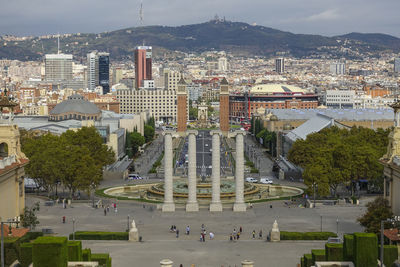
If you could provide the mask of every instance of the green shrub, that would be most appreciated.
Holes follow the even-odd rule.
[[[353,260],[354,236],[351,234],[346,234],[344,235],[343,252],[343,260],[346,261],[353,261]]]
[[[16,260],[19,258],[19,246],[18,237],[6,237],[4,240],[4,249],[5,257],[4,255],[5,263],[6,265],[10,265]]]
[[[384,245],[384,257],[383,262],[384,260],[384,265],[390,267],[398,258],[398,249],[396,245]],[[378,246],[378,253],[380,259],[380,247],[382,246]]]
[[[353,260],[355,264],[355,267],[376,267],[377,263],[378,255],[378,251],[377,238],[376,234],[370,233],[354,233],[353,256]]]
[[[326,243],[325,245],[325,249],[326,261],[343,261],[343,244],[336,244]]]
[[[307,267],[311,267],[313,265],[312,260],[312,255],[310,254],[304,254],[304,266]]]
[[[314,265],[316,261],[325,261],[326,256],[325,255],[325,250],[323,249],[313,249],[315,250],[311,250],[312,257],[312,261],[313,265]]]
[[[129,233],[125,232],[107,232],[87,231],[77,231],[79,232],[75,232],[75,239],[78,240],[129,240]],[[73,239],[73,235],[71,233],[69,236],[69,240]]]
[[[109,254],[103,253],[93,253],[92,256],[91,261],[94,261],[99,263],[99,267],[111,267],[111,257],[110,259]]]
[[[29,242],[36,239],[37,238],[43,236],[43,232],[27,232],[25,235],[20,238],[19,237],[19,242],[22,243]]]
[[[68,256],[67,237],[57,237],[47,236],[45,237],[38,237],[33,243],[33,248],[32,252],[33,258],[33,265],[41,267],[67,267]]]
[[[252,167],[250,171],[250,173],[259,173],[259,170],[255,168]]]
[[[301,257],[301,262],[300,260],[301,267],[304,267],[304,257],[305,256]]]
[[[326,240],[330,237],[337,237],[336,233],[330,232],[293,232],[281,231],[280,234],[280,239],[283,240]]]
[[[91,249],[89,248],[85,249],[83,249],[82,252],[82,260],[85,261],[91,261]]]
[[[32,253],[33,243],[29,243],[28,242],[20,244],[20,251],[19,262],[21,263],[22,267],[28,267],[32,262]]]
[[[67,246],[68,244],[68,261],[82,261],[82,246],[81,241],[68,241]]]

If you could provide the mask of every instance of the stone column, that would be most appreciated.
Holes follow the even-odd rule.
[[[160,263],[160,267],[171,267],[173,266],[173,262],[172,261],[168,259],[163,259],[165,260],[161,260]]]
[[[164,203],[162,207],[162,212],[175,212],[175,205],[173,199],[173,162],[172,164],[173,158],[173,149],[172,140],[174,132],[172,131],[165,131],[163,134],[165,139],[164,153],[164,176],[165,174],[164,183]]]
[[[210,211],[213,212],[219,212],[223,210],[220,198],[220,137],[223,133],[220,131],[211,131],[212,141],[212,200],[210,206]]]
[[[234,133],[236,136],[236,159],[235,178],[236,184],[235,182],[236,190],[236,199],[234,204],[233,209],[236,212],[241,212],[246,211],[246,205],[244,202],[244,138],[245,132],[243,131],[237,131]]]
[[[189,155],[188,164],[188,201],[186,205],[186,211],[189,212],[194,212],[199,210],[197,199],[197,190],[196,185],[197,181],[196,176],[196,135],[199,133],[195,130],[189,130],[187,131],[188,139],[188,157]]]

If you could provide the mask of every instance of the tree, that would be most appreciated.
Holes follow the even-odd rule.
[[[146,143],[151,141],[152,140],[153,140],[155,134],[155,130],[152,126],[148,125],[145,125],[144,128],[144,135],[145,141]]]
[[[381,221],[392,218],[393,214],[389,206],[389,201],[381,197],[377,197],[374,201],[367,203],[367,209],[366,213],[356,220],[365,228],[365,232],[378,233],[380,232],[380,227]]]
[[[189,107],[189,119],[192,120],[196,120],[198,116],[198,110],[197,108]]]
[[[23,213],[20,217],[21,219],[21,223],[23,227],[27,227],[32,230],[33,229],[40,223],[36,215],[37,211],[41,210],[40,209],[39,202],[37,202],[30,207],[31,208],[26,207],[24,208]]]
[[[127,150],[130,151],[132,156],[136,155],[140,146],[141,146],[145,143],[145,139],[140,133],[136,132],[132,132],[127,134],[129,141],[128,139],[127,145],[129,142],[129,146],[127,146]]]

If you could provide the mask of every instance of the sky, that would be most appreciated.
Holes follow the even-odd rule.
[[[200,23],[208,21],[217,15],[228,20],[260,25],[294,33],[317,34],[328,36],[340,35],[352,32],[377,33],[385,33],[400,37],[400,0],[235,0],[73,0],[0,0],[0,35],[9,34],[18,36],[72,33],[96,33],[144,25],[158,25],[175,26]],[[142,2],[143,8],[143,22],[140,21],[139,11]]]

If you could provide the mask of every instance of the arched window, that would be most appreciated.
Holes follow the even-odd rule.
[[[3,158],[8,157],[8,144],[4,142],[0,144],[0,157]]]

